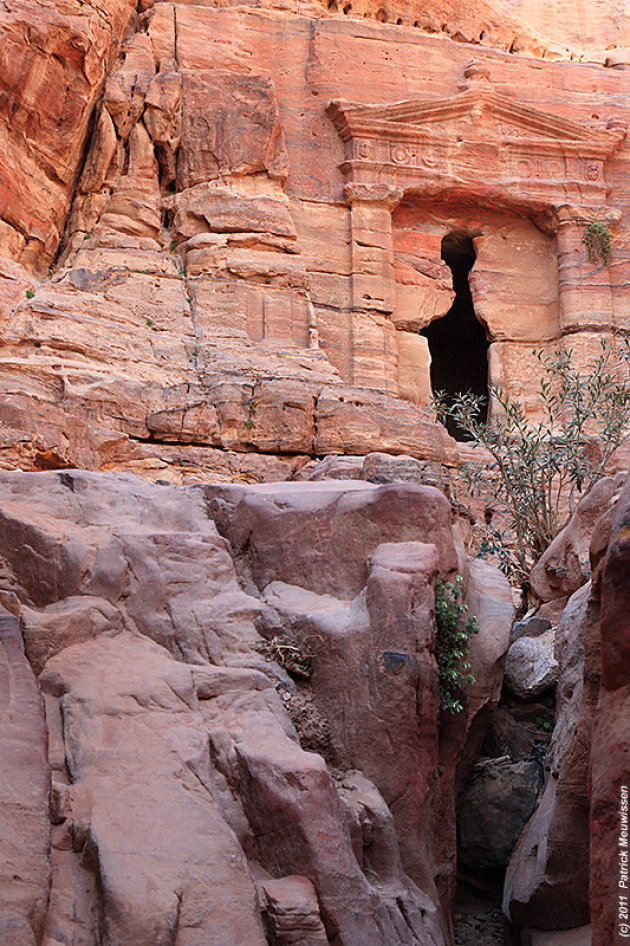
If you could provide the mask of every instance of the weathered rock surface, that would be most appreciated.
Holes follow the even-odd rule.
[[[413,0],[397,4],[258,1],[252,8],[190,0],[110,0],[97,6],[75,0],[8,3],[0,38],[4,52],[0,74],[0,235],[0,467],[116,469],[174,482],[289,479],[307,460],[327,454],[404,453],[426,462],[457,466],[455,445],[425,409],[431,394],[430,363],[435,356],[421,330],[447,312],[454,295],[452,272],[441,256],[441,239],[458,231],[474,241],[476,261],[469,279],[473,303],[490,339],[488,377],[519,398],[534,417],[540,368],[531,348],[572,347],[581,359],[626,326],[630,279],[627,222],[627,75],[623,67],[628,28],[622,14],[598,3],[576,12],[565,2],[525,4],[480,0],[465,9],[446,0],[428,13]],[[582,240],[589,221],[613,227],[614,260],[609,268],[589,259]],[[351,102],[369,107],[362,136],[342,124]],[[402,108],[419,143],[416,155],[399,139]]]
[[[76,939],[194,943],[197,936],[364,944],[448,939],[454,879],[454,800],[470,770],[502,686],[511,604],[505,583],[484,566],[465,566],[466,510],[453,534],[446,479],[461,455],[428,411],[432,351],[421,331],[448,311],[456,290],[441,251],[443,237],[464,233],[476,256],[469,283],[475,314],[489,337],[488,374],[537,418],[540,367],[531,349],[572,348],[580,364],[630,324],[628,20],[612,5],[480,0],[468,5],[441,0],[428,11],[415,0],[260,0],[244,6],[198,0],[4,0],[0,28],[0,469],[125,471],[163,482],[255,483],[345,475],[379,485],[401,480],[438,487],[430,495],[400,487],[315,490],[304,505],[278,492],[144,492],[138,484],[97,488],[71,472],[24,488],[4,481],[1,599],[18,620],[28,662],[50,689],[53,842],[50,859],[39,826],[14,856],[29,862],[8,879],[10,936],[54,946]],[[484,631],[470,649],[476,681],[460,717],[437,724],[431,607],[432,581],[456,568],[467,571],[467,598]],[[607,545],[615,495],[605,480],[544,559],[533,581],[555,627],[558,602],[584,585]],[[106,731],[131,770],[135,734],[146,725],[165,794],[150,784],[145,795],[162,815],[181,804],[188,846],[165,830],[173,872],[163,873],[151,826],[123,771],[113,787],[129,810],[119,823],[111,815],[103,760],[88,745],[93,729]],[[589,705],[581,695],[581,658],[568,631],[557,637],[561,729],[551,749],[559,800],[583,792]],[[259,655],[260,633],[291,632],[316,652],[312,681],[300,687]],[[200,826],[225,855],[217,866],[219,894],[231,860],[244,910],[232,924],[231,902],[213,917]],[[602,728],[623,710],[625,644],[607,630]],[[41,723],[21,649],[5,650],[35,731]],[[612,264],[588,258],[584,228],[594,221],[611,229]],[[600,822],[610,831],[611,774],[602,751],[594,765]],[[147,859],[152,891],[119,880],[137,855]],[[43,769],[34,757],[33,806],[24,822],[41,824]],[[562,852],[584,809],[577,799],[550,850]],[[578,922],[584,894],[581,874],[561,922]],[[6,746],[11,761],[24,736],[11,715]],[[120,679],[98,684],[100,659],[121,668]],[[332,864],[312,823],[314,810],[338,859]],[[400,715],[400,732],[385,734],[380,713]],[[537,902],[538,867],[518,903]],[[363,660],[370,672],[357,681],[343,661]],[[133,670],[148,646],[149,681]],[[183,709],[169,694],[172,662]],[[554,889],[553,868],[544,865],[542,887]],[[365,722],[347,706],[352,686]],[[608,502],[596,541],[586,537]],[[16,814],[9,785],[9,842]],[[393,789],[395,765],[409,790]],[[613,768],[624,751],[610,742]],[[322,640],[341,663],[326,662]]]
[[[528,637],[533,638],[541,636],[547,631],[551,629],[552,625],[550,620],[534,615],[517,622],[513,625],[512,632],[512,640],[514,641],[522,637]]]
[[[60,746],[50,745],[59,767],[52,763],[53,788],[66,800],[53,835],[56,850],[70,842],[86,869],[90,866],[98,880],[105,940],[130,946],[142,943],[174,941],[203,942],[217,946],[229,943],[265,944],[254,883],[238,840],[225,821],[213,791],[207,731],[199,707],[192,668],[173,660],[165,649],[136,634],[124,632],[69,647],[49,661],[39,679],[46,698],[48,725],[64,736]],[[53,884],[53,912],[46,931],[50,941],[62,941],[73,915],[61,898],[71,898],[73,891],[59,870]]]
[[[40,750],[23,770],[27,782],[2,788],[11,828],[0,848],[15,875],[2,915],[6,929],[18,929],[21,946],[31,941],[56,946],[77,938],[93,946],[102,938],[130,946],[165,942],[235,944],[442,945],[448,943],[455,853],[439,819],[454,821],[455,761],[480,723],[478,710],[497,700],[512,614],[508,588],[487,564],[468,575],[470,597],[492,594],[479,613],[478,690],[466,705],[472,716],[450,735],[450,755],[441,753],[438,677],[434,651],[433,581],[457,568],[448,501],[437,489],[407,484],[311,483],[257,487],[153,487],[131,476],[66,472],[0,474],[0,548],[5,602],[14,613],[6,616],[12,718],[20,698],[19,723],[2,729],[9,765],[23,757],[20,739],[39,740]],[[313,654],[312,677],[296,684],[281,666],[263,659],[259,631],[303,642]],[[302,748],[316,724],[320,726],[319,753]],[[20,627],[38,684],[21,649]],[[39,690],[46,699],[46,732]]]
[[[264,913],[269,936],[280,946],[327,946],[328,940],[320,917],[316,891],[306,877],[291,876],[276,880],[266,880],[261,885],[264,897]]]
[[[4,183],[0,196],[0,257],[7,257],[41,273],[57,251],[74,190],[77,169],[80,162],[93,109],[135,9],[133,0],[107,0],[98,7],[73,0],[63,4],[53,0],[43,0],[35,5],[22,1],[4,5],[0,43],[2,47],[0,125],[1,130],[0,167]]]
[[[613,477],[605,477],[598,482],[584,499],[580,501],[568,524],[555,538],[532,571],[532,588],[543,601],[572,594],[590,579],[591,572],[590,548],[596,526],[598,530],[597,542],[599,546],[606,547],[610,531],[610,522],[617,499],[625,479],[625,472]]]
[[[618,893],[623,895],[624,890],[614,886],[620,882],[622,859],[627,850],[622,844],[627,840],[628,824],[627,818],[628,798],[626,790],[624,803],[622,786],[627,786],[630,767],[630,681],[628,657],[628,627],[630,608],[630,483],[627,482],[620,497],[613,520],[609,547],[603,563],[601,586],[601,612],[600,635],[602,666],[602,685],[596,712],[591,759],[590,791],[591,795],[591,868],[592,946],[601,946],[621,940]]]
[[[554,655],[558,665],[558,680],[556,694],[556,722],[546,757],[546,783],[537,809],[530,820],[515,850],[507,871],[504,892],[504,911],[521,926],[541,930],[568,930],[588,922],[596,907],[592,902],[589,910],[589,877],[587,867],[589,856],[589,781],[592,777],[591,746],[594,723],[597,718],[603,648],[600,644],[600,594],[607,547],[620,511],[614,502],[619,494],[617,489],[611,494],[611,483],[603,480],[604,502],[596,502],[603,514],[586,528],[591,497],[580,506],[565,532],[569,539],[558,546],[565,549],[571,546],[571,536],[580,535],[580,543],[590,542],[588,558],[592,578],[572,595],[565,607],[555,633]],[[620,574],[612,586],[623,588],[628,579]],[[613,497],[613,504],[604,498],[609,494]]]
[[[469,562],[465,601],[469,614],[474,615],[484,630],[483,634],[473,636],[469,642],[469,662],[475,679],[469,690],[467,702],[463,712],[451,720],[451,725],[455,732],[465,718],[468,735],[465,745],[458,758],[456,791],[458,795],[476,758],[499,700],[504,680],[504,673],[509,644],[505,629],[510,627],[514,616],[514,608],[510,586],[498,570],[488,563],[476,558]]]
[[[34,946],[41,941],[45,920],[50,881],[48,800],[49,780],[46,756],[46,731],[42,700],[33,672],[25,657],[18,621],[14,615],[0,608],[0,919],[0,940],[8,946]]]
[[[567,929],[580,925],[589,919],[588,882],[589,817],[588,784],[590,743],[599,677],[595,638],[599,612],[598,601],[592,599],[590,584],[573,595],[561,619],[556,645],[559,667],[559,677],[556,706],[556,722],[546,757],[546,783],[537,808],[516,846],[507,871],[504,892],[504,911],[520,926],[542,929]]]
[[[518,722],[511,713],[503,706],[499,706],[495,712],[491,725],[486,734],[482,749],[482,756],[487,758],[496,759],[507,756],[512,763],[532,758],[535,744],[540,739],[540,733],[533,728]]]
[[[411,25],[423,31],[446,34],[457,42],[472,43],[509,50],[513,53],[546,59],[582,58],[592,62],[601,62],[611,66],[627,62],[630,37],[626,20],[618,10],[605,4],[577,8],[563,2],[545,4],[537,0],[525,3],[476,0],[475,4],[464,8],[451,0],[442,0],[428,9],[413,0],[396,6],[387,1],[376,4],[371,0],[359,0],[349,8],[338,4],[326,5],[328,10],[349,16],[373,17],[385,23]],[[608,47],[611,41],[620,48],[613,53]]]
[[[368,576],[368,556],[382,543],[420,540],[434,544],[439,552],[436,567],[443,576],[455,570],[458,562],[452,534],[450,504],[436,488],[397,483],[380,487],[365,483],[325,481],[309,484],[267,484],[251,488],[234,485],[208,485],[205,492],[209,510],[220,531],[229,541],[239,567],[261,591],[274,580],[301,587],[317,594],[329,594],[342,599],[352,598],[365,587]]]

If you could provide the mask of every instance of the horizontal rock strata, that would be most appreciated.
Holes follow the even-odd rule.
[[[456,466],[458,459],[453,442],[429,414],[431,350],[423,330],[447,313],[455,295],[452,271],[442,257],[442,239],[464,233],[476,258],[468,280],[475,313],[490,341],[488,377],[518,398],[534,418],[540,367],[531,349],[572,348],[581,362],[626,327],[630,279],[626,205],[628,96],[622,49],[628,28],[622,16],[596,8],[574,12],[566,3],[517,5],[481,0],[465,11],[447,0],[429,14],[410,0],[394,12],[385,2],[258,4],[256,9],[195,2],[108,0],[106,4],[12,2],[3,23],[0,88],[0,166],[5,182],[0,199],[0,468],[122,470],[176,482],[237,478],[244,482],[289,479],[308,458],[383,450]],[[610,266],[589,258],[583,238],[589,222],[610,228],[613,250]],[[366,108],[361,133],[352,122],[357,109]],[[587,58],[587,63],[546,62],[556,58]]]

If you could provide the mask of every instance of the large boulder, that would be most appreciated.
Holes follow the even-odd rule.
[[[458,820],[460,862],[467,868],[501,869],[506,867],[515,846],[536,804],[542,781],[541,765],[534,759],[511,762],[508,758],[484,760],[477,764],[460,800]]]
[[[519,637],[510,647],[507,657],[505,682],[514,695],[524,700],[532,699],[550,689],[557,682],[559,670],[558,664],[554,656],[555,633],[551,629],[538,637]]]
[[[365,587],[368,575],[368,556],[382,542],[430,541],[437,548],[439,574],[446,577],[456,569],[458,562],[452,533],[450,504],[441,492],[433,487],[399,483],[381,486],[360,482],[319,481],[308,484],[265,484],[248,488],[237,485],[209,485],[203,488],[209,515],[214,519],[221,534],[228,539],[241,575],[252,580],[256,589],[261,590],[274,580],[302,587],[319,594],[329,594],[345,600],[351,600]]]

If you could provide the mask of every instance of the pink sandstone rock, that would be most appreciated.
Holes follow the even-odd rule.
[[[172,659],[164,649],[143,638],[124,632],[73,646],[49,661],[40,678],[50,718],[59,713],[69,784],[65,789],[70,804],[54,840],[62,846],[62,829],[82,863],[98,874],[105,934],[112,942],[131,945],[172,940],[218,944],[265,943],[253,882],[237,840],[224,821],[213,795],[206,734],[196,698],[191,670]],[[67,777],[63,767],[53,775],[62,785]]]
[[[46,757],[47,736],[41,695],[34,675],[25,657],[17,619],[3,608],[0,612],[0,697],[1,715],[0,738],[0,911],[0,939],[9,946],[34,946],[41,941],[45,923],[50,884],[48,798],[50,775]]]
[[[591,571],[589,554],[591,539],[597,523],[607,510],[615,504],[625,477],[623,473],[614,478],[608,476],[600,480],[586,497],[579,503],[573,516],[565,528],[558,534],[532,571],[531,577],[533,590],[544,601],[571,594],[588,581]],[[599,529],[606,531],[603,522]],[[603,533],[600,543],[606,538]]]
[[[475,315],[489,338],[487,377],[521,401],[529,418],[539,417],[537,348],[572,349],[580,363],[629,326],[627,21],[605,5],[481,0],[465,6],[441,0],[428,11],[416,1],[261,0],[248,9],[198,0],[111,0],[97,5],[76,0],[4,0],[0,42],[0,470],[59,470],[24,489],[21,477],[1,481],[2,599],[19,619],[28,659],[39,674],[71,652],[115,651],[124,635],[153,641],[176,666],[216,664],[217,673],[193,674],[201,716],[212,717],[214,792],[224,807],[203,809],[223,841],[234,833],[252,936],[262,935],[251,892],[274,858],[274,841],[258,842],[244,808],[248,765],[274,818],[278,797],[301,830],[299,851],[287,844],[273,880],[306,875],[322,905],[304,892],[306,924],[330,940],[398,942],[448,939],[455,873],[454,806],[499,695],[511,609],[508,590],[493,572],[465,564],[463,548],[471,527],[461,514],[453,532],[448,499],[396,485],[340,494],[338,485],[296,504],[281,490],[266,493],[174,492],[170,484],[288,481],[326,454],[353,459],[384,451],[401,459],[361,459],[361,478],[378,484],[402,478],[448,490],[463,454],[431,415],[430,345],[420,331],[446,313],[455,293],[441,240],[456,233],[477,253],[469,280]],[[280,667],[271,668],[252,645],[263,628],[322,625],[353,647],[395,612],[407,646],[415,634],[426,699],[420,767],[421,829],[413,855],[406,835],[413,804],[396,806],[381,758],[357,739],[356,758],[373,773],[333,778],[304,748],[353,754],[339,721],[327,724]],[[52,793],[53,879],[44,946],[59,946],[81,929],[95,944],[101,907],[108,935],[154,938],[151,917],[136,886],[120,915],[99,900],[89,845],[83,863],[73,848],[90,836],[94,794],[56,780]],[[426,544],[435,545],[440,574],[467,571],[467,597],[485,629],[471,649],[477,680],[460,718],[441,721],[441,746],[436,755],[431,627],[405,610],[417,592],[429,614],[432,561]],[[601,509],[595,501],[567,530],[534,580],[550,611],[586,582],[607,544],[614,510],[610,507],[588,552],[587,534]],[[341,865],[352,865],[342,897],[328,884],[310,826],[288,783],[296,771],[311,784],[317,812],[333,826]],[[567,734],[589,726],[569,692],[577,664],[564,637],[566,680],[559,685],[570,723],[556,756],[575,761],[575,795],[583,790],[584,760]],[[606,632],[602,736],[618,712],[624,645]],[[588,258],[583,235],[591,222],[610,229],[611,265]],[[105,477],[97,490],[73,468],[132,473],[161,484],[155,494],[135,481]],[[236,762],[246,729],[269,738],[271,763],[254,743]],[[51,762],[63,773],[65,753],[56,707]],[[158,904],[156,936],[171,937],[179,920]],[[350,903],[364,903],[375,928],[356,927]],[[174,838],[173,856],[193,889],[205,876],[188,871]],[[408,571],[398,545],[426,546]],[[602,812],[610,802],[607,772],[596,776]],[[178,935],[186,946],[196,935],[187,914]],[[28,922],[42,939],[39,899]],[[230,720],[224,727],[209,710],[217,700]],[[294,701],[290,722],[274,687]],[[159,878],[165,904],[173,902],[170,881]],[[410,722],[412,686],[400,695]],[[557,850],[576,819],[572,805]],[[97,824],[93,833],[105,852],[109,841]],[[265,826],[248,794],[252,822]],[[149,725],[161,728],[150,698]],[[41,892],[44,867],[32,873]],[[622,448],[611,472],[625,467]]]
[[[612,526],[610,543],[604,560],[601,584],[601,625],[602,686],[596,712],[591,759],[590,791],[591,803],[591,869],[590,892],[592,908],[592,928],[593,946],[604,946],[619,939],[619,916],[614,879],[619,877],[620,838],[624,829],[622,822],[622,787],[627,783],[630,709],[627,649],[628,599],[630,488],[627,481],[618,502]]]
[[[42,755],[41,823],[23,850],[43,857],[40,886],[26,885],[30,896],[45,891],[35,914],[18,898],[15,917],[23,924],[36,915],[36,934],[46,946],[58,946],[83,929],[87,944],[96,944],[99,925],[113,941],[141,946],[167,938],[221,943],[266,942],[255,888],[266,878],[281,888],[262,903],[264,922],[279,937],[303,936],[346,945],[448,944],[454,875],[454,839],[442,827],[453,822],[456,761],[473,753],[500,687],[500,666],[509,638],[512,604],[490,565],[475,565],[469,576],[468,594],[483,627],[473,658],[478,683],[467,704],[467,720],[449,734],[449,752],[441,752],[432,581],[457,567],[448,500],[437,489],[410,484],[300,483],[264,488],[154,486],[130,476],[66,471],[0,474],[0,537],[5,602],[13,611],[46,699],[48,761],[53,773],[48,822],[46,762]],[[312,636],[313,674],[308,684],[296,684],[283,667],[263,659],[259,632]],[[296,875],[317,894],[299,894],[282,880]],[[47,837],[50,829],[52,884],[48,901]],[[247,531],[248,548],[237,545]]]
[[[0,444],[2,468],[63,468],[68,466],[135,471],[150,479],[222,478],[226,463],[243,481],[283,477],[286,459],[385,450],[457,466],[454,445],[426,411],[431,394],[429,345],[419,331],[446,312],[453,297],[452,275],[441,255],[442,238],[457,231],[474,242],[477,259],[469,277],[474,308],[490,339],[488,373],[537,417],[535,346],[575,348],[581,357],[627,326],[628,267],[625,203],[627,100],[623,68],[624,24],[613,16],[616,49],[601,37],[606,18],[599,9],[580,13],[582,44],[570,38],[575,23],[560,0],[548,10],[480,1],[463,12],[447,1],[429,14],[408,0],[395,12],[384,2],[281,4],[266,0],[258,12],[194,3],[108,1],[101,13],[83,4],[44,0],[36,5],[12,2],[2,39],[6,49],[0,87],[12,110],[0,109],[5,187],[0,198],[0,334],[0,393],[5,431]],[[592,221],[612,228],[614,251],[610,268],[588,259],[583,230]],[[420,165],[398,140],[401,109],[425,156]],[[362,138],[348,117],[355,108],[367,108]],[[589,63],[556,64],[545,59],[585,57]],[[471,41],[484,59],[471,61]]]
[[[261,883],[265,904],[264,908],[267,928],[279,946],[327,946],[328,942],[319,914],[319,907],[315,890],[307,878],[295,875],[283,878],[267,880]]]
[[[457,562],[450,526],[450,507],[444,496],[436,488],[401,484],[379,487],[363,483],[338,483],[333,481],[299,485],[270,484],[247,489],[237,486],[207,486],[205,494],[208,507],[221,533],[229,539],[235,557],[261,590],[273,580],[294,584],[319,594],[331,594],[346,600],[355,596],[365,586],[368,572],[366,558],[381,542],[429,540],[438,548],[438,568],[446,576],[456,568]]]
[[[520,839],[508,868],[504,891],[504,911],[520,925],[540,930],[570,929],[593,919],[593,943],[610,943],[613,918],[599,907],[610,892],[610,878],[604,879],[601,864],[606,859],[600,826],[605,816],[609,833],[618,815],[611,812],[618,802],[610,785],[610,775],[623,769],[623,751],[614,730],[623,730],[623,689],[616,680],[609,689],[602,674],[609,641],[623,638],[624,618],[613,602],[614,619],[609,625],[605,616],[611,613],[611,600],[626,591],[626,566],[623,560],[623,525],[627,502],[627,485],[615,504],[604,504],[602,517],[591,523],[590,564],[593,578],[573,594],[564,609],[555,633],[555,655],[560,667],[556,698],[556,722],[546,758],[546,784],[538,806]],[[620,717],[615,725],[607,714],[608,707],[615,704]],[[583,515],[581,541],[587,541],[588,533]],[[589,847],[591,867],[589,906]],[[570,524],[566,532],[576,535]]]

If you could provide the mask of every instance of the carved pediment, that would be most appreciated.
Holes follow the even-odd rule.
[[[360,105],[341,100],[332,101],[326,110],[343,139],[367,134],[398,139],[450,135],[455,128],[466,132],[467,137],[473,136],[480,127],[493,129],[498,139],[532,138],[551,143],[578,144],[607,156],[617,148],[624,136],[626,130],[618,126],[611,129],[592,128],[520,103],[512,99],[488,89],[472,88],[448,99],[426,100],[411,99],[388,105]]]
[[[622,122],[611,122],[605,127],[593,127],[530,106],[495,91],[487,79],[487,70],[473,62],[464,74],[471,79],[458,95],[434,100],[412,99],[386,105],[367,105],[338,100],[330,102],[327,112],[345,144],[345,160],[341,167],[348,183],[364,185],[388,185],[429,195],[452,190],[478,198],[544,209],[573,204],[605,204],[604,163],[620,145],[628,130]]]

